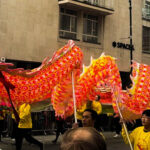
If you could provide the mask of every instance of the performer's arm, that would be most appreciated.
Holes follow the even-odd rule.
[[[126,135],[124,127],[122,127],[122,132],[121,133],[125,143],[128,144],[129,143],[127,137],[127,135]],[[129,137],[132,144],[134,142],[134,138],[136,134],[136,129],[132,131],[129,135]]]

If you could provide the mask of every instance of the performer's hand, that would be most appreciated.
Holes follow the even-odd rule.
[[[124,122],[125,123],[131,123],[133,125],[137,122],[134,120],[127,121],[122,118],[121,117],[119,122],[122,126]]]
[[[73,123],[72,126],[73,130],[74,128],[78,128],[79,126],[79,124],[77,123]]]
[[[121,117],[119,122],[122,126],[124,122],[125,124],[125,120],[122,118]]]

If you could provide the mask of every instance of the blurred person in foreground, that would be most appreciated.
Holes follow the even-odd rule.
[[[76,128],[68,130],[63,136],[63,138],[60,146],[60,150],[106,150],[107,148],[106,149],[106,144],[104,139],[102,135],[95,129],[91,127],[78,127],[80,128]]]
[[[129,136],[130,140],[134,147],[134,150],[150,150],[150,109],[146,109],[148,110],[144,110],[141,117],[142,125],[142,126],[136,128],[131,132]],[[123,127],[122,129],[122,135],[124,140],[127,145],[128,143],[127,137],[125,133],[125,129]],[[121,120],[121,123],[123,123],[123,120]]]

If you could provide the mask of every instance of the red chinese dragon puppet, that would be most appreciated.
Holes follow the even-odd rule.
[[[34,103],[38,101],[42,101],[48,98],[50,98],[56,113],[56,115],[66,118],[74,113],[73,101],[72,80],[72,72],[74,79],[74,87],[76,102],[76,107],[79,108],[89,99],[93,99],[98,94],[100,94],[103,100],[108,99],[111,97],[113,106],[116,113],[118,113],[118,110],[116,106],[117,103],[124,118],[124,119],[129,120],[136,119],[140,117],[141,113],[144,109],[150,108],[150,75],[150,66],[133,62],[133,69],[131,78],[133,83],[132,87],[125,92],[122,89],[121,80],[118,67],[117,67],[115,58],[102,54],[98,59],[92,60],[90,66],[86,67],[83,67],[82,62],[83,58],[83,54],[80,48],[76,46],[73,41],[69,41],[67,45],[57,51],[52,58],[53,59],[46,58],[41,65],[41,66],[32,70],[14,69],[9,69],[9,67],[14,65],[10,63],[0,63],[0,105],[10,105],[10,98],[15,107],[16,107],[25,102],[30,103]],[[95,89],[104,88],[107,86],[111,90],[107,93],[101,93]]]

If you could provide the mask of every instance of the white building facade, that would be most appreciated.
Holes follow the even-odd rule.
[[[7,61],[11,61],[17,64],[18,67],[21,62],[23,67],[26,63],[29,68],[35,66],[31,64],[37,63],[37,65],[47,56],[52,57],[54,51],[66,44],[69,39],[73,39],[76,43],[84,52],[84,64],[89,65],[91,56],[98,58],[102,52],[115,57],[118,59],[117,63],[121,72],[130,72],[130,25],[129,4],[129,0],[43,0],[12,0],[0,0],[0,57],[5,57]],[[132,4],[132,27],[133,55],[133,59],[141,63],[145,63],[150,65],[150,0],[131,0]]]

